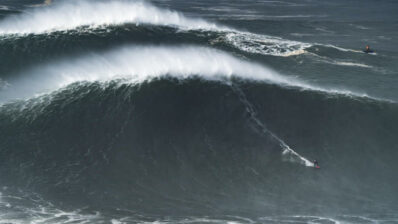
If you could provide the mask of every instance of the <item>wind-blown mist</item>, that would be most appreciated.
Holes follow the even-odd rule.
[[[295,78],[283,76],[265,66],[243,60],[221,51],[203,47],[188,46],[182,47],[149,46],[145,47],[129,46],[131,47],[123,47],[109,52],[92,54],[74,59],[66,59],[62,61],[54,62],[50,62],[25,71],[20,74],[10,83],[13,87],[3,90],[1,100],[3,101],[18,98],[30,98],[38,94],[48,93],[76,82],[88,81],[89,82],[99,81],[103,82],[115,79],[122,79],[127,82],[138,83],[155,78],[166,76],[170,76],[178,78],[186,78],[192,76],[198,76],[205,79],[212,80],[222,80],[226,81],[233,76],[237,77],[276,84],[284,86],[296,87],[309,90],[326,92],[330,94],[346,94],[363,97],[368,95],[353,92],[346,90],[341,90],[330,88],[323,88],[308,84]]]
[[[57,62],[50,62],[28,70],[19,75],[12,83],[13,88],[6,89],[16,95],[20,93],[26,97],[31,97],[35,94],[56,90],[69,84],[82,81],[109,81],[113,79],[125,79],[130,82],[137,83],[150,79],[167,75],[179,78],[186,78],[193,75],[212,80],[228,78],[234,75],[244,78],[262,80],[274,83],[282,84],[301,85],[299,81],[292,81],[263,66],[253,63],[243,61],[224,52],[208,48],[188,46],[184,47],[123,47],[109,52],[103,53],[92,54],[74,59],[67,59]]]
[[[266,55],[285,56],[300,54],[304,53],[304,49],[309,48],[311,44],[287,40],[281,38],[265,35],[253,34],[248,32],[244,32],[198,18],[189,18],[178,12],[159,8],[143,1],[93,1],[84,0],[80,1],[65,1],[58,4],[29,11],[29,13],[9,17],[0,22],[0,35],[19,35],[49,33],[59,31],[65,31],[83,28],[95,29],[101,27],[126,24],[164,26],[173,27],[179,30],[193,30],[217,32],[222,34],[219,40],[223,40],[237,48],[252,53],[257,53]]]

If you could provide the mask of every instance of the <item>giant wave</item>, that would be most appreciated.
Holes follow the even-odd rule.
[[[386,60],[377,56],[370,58],[354,50],[325,45],[321,46],[238,30],[138,1],[57,1],[51,5],[24,11],[0,21],[0,68],[0,223],[240,223],[272,223],[289,222],[320,223],[396,221],[397,199],[396,158],[397,104],[356,91],[356,86],[343,82],[350,88],[336,88],[342,82],[337,76],[358,71],[365,84],[364,72],[378,67],[366,67],[370,60]],[[328,82],[316,82],[331,74],[317,73],[335,64],[345,66],[346,70],[337,71]],[[321,169],[314,169],[312,159],[320,160]],[[311,67],[319,61],[323,66]],[[297,73],[288,73],[298,67]]]
[[[377,101],[358,101],[346,96],[333,98],[318,92],[284,88],[277,85],[238,79],[231,80],[232,85],[193,77],[182,80],[168,77],[161,77],[136,85],[112,81],[105,85],[99,82],[76,83],[68,88],[31,100],[6,104],[0,110],[1,161],[2,167],[0,174],[5,185],[36,192],[65,210],[89,206],[90,211],[108,211],[118,208],[125,208],[135,212],[161,215],[180,214],[227,214],[231,212],[237,215],[261,214],[263,210],[285,214],[284,207],[299,212],[307,209],[302,203],[316,205],[316,212],[328,214],[332,210],[338,212],[342,201],[351,201],[343,208],[352,211],[362,211],[367,208],[374,210],[385,209],[385,204],[394,210],[394,197],[388,198],[393,192],[398,183],[391,180],[395,172],[385,166],[393,166],[396,153],[388,149],[395,140],[391,134],[395,132],[397,119],[392,119],[397,110],[396,105]],[[322,173],[297,164],[297,156],[281,154],[282,140],[308,158],[322,158]],[[346,195],[347,186],[358,190]],[[347,164],[352,164],[356,169],[346,170]],[[369,177],[358,179],[365,171]],[[376,152],[380,146],[385,150]],[[373,193],[367,196],[370,187]],[[382,169],[383,175],[375,171]],[[337,185],[343,181],[348,185]],[[341,128],[349,130],[341,133]],[[382,185],[388,180],[390,185]],[[387,121],[392,125],[384,126]],[[350,159],[360,157],[357,161]]]

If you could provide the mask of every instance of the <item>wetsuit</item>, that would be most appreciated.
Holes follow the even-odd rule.
[[[365,49],[364,52],[367,53],[373,53],[374,51],[369,48],[367,49]]]

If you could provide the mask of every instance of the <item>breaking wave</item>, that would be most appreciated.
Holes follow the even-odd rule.
[[[15,98],[21,98],[31,97],[36,94],[40,94],[53,91],[76,82],[89,81],[107,81],[115,79],[124,79],[129,82],[138,83],[163,76],[171,76],[179,78],[187,78],[195,75],[210,80],[219,80],[228,79],[235,76],[240,78],[249,79],[304,89],[324,92],[330,94],[340,94],[377,99],[367,95],[346,90],[314,86],[294,78],[283,76],[265,66],[243,60],[221,51],[203,47],[189,46],[181,47],[159,46],[145,46],[147,47],[130,46],[103,53],[92,54],[78,58],[41,65],[24,72],[9,83],[14,87],[3,90],[1,100],[3,101]],[[22,75],[25,73],[30,75]]]
[[[395,191],[398,182],[391,181],[391,186],[379,187],[395,175],[394,169],[387,169],[386,166],[393,166],[396,153],[388,148],[396,140],[390,133],[396,133],[396,105],[378,101],[358,100],[343,96],[332,98],[322,93],[282,87],[278,85],[249,80],[232,79],[225,83],[193,77],[182,80],[171,77],[160,77],[137,84],[114,81],[76,83],[50,94],[22,102],[7,103],[0,108],[0,156],[2,185],[23,188],[41,195],[48,201],[61,203],[50,206],[45,217],[60,214],[60,220],[71,219],[101,220],[103,216],[108,217],[103,211],[113,214],[121,221],[118,208],[124,208],[144,214],[190,215],[198,211],[205,215],[237,211],[244,206],[249,213],[260,214],[265,210],[277,212],[279,207],[295,209],[295,213],[306,210],[302,203],[312,203],[320,211],[340,208],[341,201],[349,200],[353,202],[343,208],[350,210],[361,211],[367,206],[376,209],[385,209],[384,202],[393,209],[395,198],[387,199],[382,202],[367,204]],[[350,187],[355,187],[356,192],[349,195],[343,194],[346,186],[334,185],[336,179],[344,177]],[[321,172],[300,165],[311,166],[310,160],[315,158],[321,160]],[[365,163],[351,159],[358,156],[357,151],[362,149],[361,158],[371,162]],[[367,172],[372,178],[357,180],[358,173]],[[88,206],[89,215],[73,211]],[[372,144],[385,150],[375,154]],[[385,169],[381,176],[372,169]],[[346,170],[347,164],[351,164],[356,169]],[[314,195],[324,197],[320,202]],[[13,211],[12,207],[8,209],[5,203],[5,211]],[[366,194],[371,187],[373,194]],[[341,132],[347,128],[351,133]],[[4,200],[12,205],[17,203]],[[101,215],[96,215],[95,211],[100,211]],[[392,125],[385,126],[386,121]]]
[[[288,57],[306,53],[305,49],[317,45],[334,48],[341,51],[347,52],[364,53],[361,51],[343,48],[328,44],[305,43],[297,41],[288,40],[278,37],[241,31],[198,18],[189,18],[178,12],[166,9],[159,8],[143,1],[132,2],[124,1],[92,1],[85,0],[81,1],[66,1],[49,6],[33,9],[28,13],[8,17],[0,22],[0,35],[20,35],[49,33],[57,31],[68,31],[81,28],[89,29],[133,23],[138,26],[142,24],[173,27],[178,29],[187,31],[192,30],[211,32],[217,33],[221,35],[216,41],[224,41],[228,44],[246,52],[265,55],[282,56]]]

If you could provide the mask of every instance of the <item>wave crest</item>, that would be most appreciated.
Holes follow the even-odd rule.
[[[148,24],[170,26],[175,26],[186,29],[214,29],[218,27],[214,24],[210,23],[200,19],[190,19],[177,12],[165,9],[161,9],[144,2],[133,2],[117,1],[101,2],[79,1],[69,1],[47,7],[32,10],[31,13],[19,15],[7,18],[0,23],[0,33],[5,34],[33,34],[74,29],[78,27],[85,26],[96,27],[106,25],[114,25],[128,23],[134,23],[138,24],[143,23]]]

